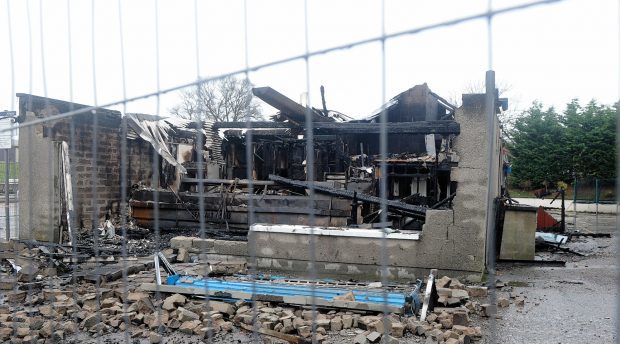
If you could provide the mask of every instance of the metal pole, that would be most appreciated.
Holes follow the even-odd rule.
[[[574,181],[574,185],[573,190],[574,188],[573,195],[573,209],[574,213],[573,226],[573,231],[576,231],[577,229],[577,225],[576,221],[577,215],[577,208],[576,210],[577,204],[577,179],[575,176]]]
[[[495,256],[494,248],[495,244],[495,221],[494,210],[495,188],[496,180],[493,179],[493,172],[495,165],[494,161],[495,155],[495,148],[494,146],[495,140],[495,76],[494,71],[486,71],[486,97],[485,106],[487,121],[487,157],[489,161],[487,166],[488,170],[487,207],[487,216],[486,221],[487,229],[487,263],[489,268],[494,268]]]
[[[10,204],[9,201],[9,188],[10,166],[10,158],[9,154],[10,152],[10,148],[5,150],[5,181],[4,185],[5,191],[5,216],[6,240],[9,241],[10,239],[10,221],[9,212],[10,214],[9,208]]]
[[[486,234],[487,238],[486,242],[487,250],[486,254],[488,278],[487,283],[490,292],[491,316],[494,317],[496,310],[495,306],[496,294],[495,295],[496,277],[495,267],[496,259],[496,233],[495,229],[496,223],[495,203],[497,183],[495,171],[496,167],[495,158],[496,158],[495,145],[496,136],[495,125],[495,103],[496,99],[495,86],[495,72],[490,70],[486,72],[486,86],[485,113],[487,120],[487,156],[488,162],[487,166],[488,170],[487,193],[486,226]]]
[[[561,232],[562,234],[566,233],[566,229],[565,212],[565,190],[563,189],[560,190],[561,196]]]
[[[598,232],[599,225],[598,227],[599,214],[599,210],[598,212],[599,206],[599,184],[599,180],[597,177],[595,180],[595,205],[596,209],[595,226],[597,232]]]

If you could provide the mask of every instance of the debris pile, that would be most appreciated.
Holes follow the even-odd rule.
[[[355,343],[404,342],[415,336],[425,337],[426,343],[467,343],[482,337],[482,329],[471,321],[471,317],[485,317],[491,314],[490,304],[477,302],[484,301],[487,295],[486,287],[464,285],[459,280],[446,277],[431,280],[437,291],[434,304],[423,314],[411,314],[404,303],[402,309],[386,315],[379,311],[345,306],[356,303],[355,294],[360,287],[369,290],[384,290],[380,283],[355,283],[355,290],[337,297],[339,304],[335,307],[294,303],[285,301],[236,299],[233,294],[205,299],[196,291],[183,294],[165,292],[166,284],[159,285],[159,290],[153,291],[145,287],[156,281],[156,274],[152,268],[153,257],[138,258],[143,269],[132,269],[129,260],[104,265],[102,261],[86,261],[73,271],[60,270],[56,276],[41,274],[54,256],[45,246],[30,249],[17,241],[5,244],[0,284],[5,291],[0,300],[0,341],[10,341],[14,343],[79,341],[102,336],[127,335],[135,340],[147,340],[154,344],[174,335],[189,335],[202,340],[208,337],[228,341],[232,340],[230,336],[249,336],[254,332],[278,342],[306,343],[315,340],[319,342],[345,341]],[[192,260],[202,260],[192,245],[208,243],[203,239],[177,237],[172,240],[176,249],[169,249],[159,255],[178,262],[174,266],[197,276],[205,272],[205,262],[192,264]],[[206,264],[208,276],[218,275],[229,281],[247,281],[251,276],[238,274],[245,272],[245,267],[228,263],[220,265]],[[119,264],[124,266],[126,280],[121,272],[105,269]],[[26,266],[23,262],[26,258],[36,263]],[[499,307],[510,301],[499,299]],[[277,283],[267,278],[260,283]],[[399,286],[400,290],[410,290],[410,286]],[[32,271],[31,275],[24,275],[25,270]],[[345,286],[354,282],[338,282]],[[20,257],[17,261],[8,256]],[[416,292],[424,292],[421,287]]]
[[[257,301],[253,305],[242,300],[232,303],[213,300],[193,300],[179,294],[173,294],[158,301],[153,295],[138,290],[126,291],[121,288],[102,288],[98,290],[92,285],[81,285],[73,290],[43,288],[40,293],[29,294],[25,291],[12,291],[6,294],[5,305],[0,307],[0,339],[4,341],[16,337],[23,342],[30,342],[39,338],[60,342],[79,331],[96,337],[111,333],[128,331],[130,338],[148,338],[151,343],[159,343],[162,337],[175,331],[200,338],[223,336],[230,332],[241,330],[256,331],[261,334],[293,342],[303,342],[312,338],[314,320],[316,326],[315,339],[321,343],[331,335],[350,336],[354,343],[376,343],[386,334],[389,343],[397,343],[399,338],[414,335],[429,338],[435,342],[464,343],[482,336],[480,327],[470,327],[468,309],[437,309],[422,322],[416,316],[408,317],[391,314],[386,317],[380,314],[372,315],[349,311],[323,310],[314,312],[309,309]]]

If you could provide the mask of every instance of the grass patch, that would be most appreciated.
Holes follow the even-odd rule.
[[[507,286],[514,287],[529,287],[531,286],[530,283],[521,281],[510,281],[506,283]]]
[[[512,198],[536,198],[532,190],[527,190],[515,188],[509,188],[508,191]],[[574,194],[572,186],[568,186],[570,187],[565,191],[565,199],[570,201],[573,200],[573,194]],[[552,193],[544,197],[544,199],[553,199],[557,192],[553,189],[548,190]],[[578,190],[579,199],[583,199],[580,191]],[[592,201],[594,198],[592,196]]]
[[[535,197],[532,191],[528,190],[515,189],[511,189],[509,188],[508,192],[512,198],[535,198]]]
[[[19,178],[19,164],[17,163],[9,163],[9,179],[15,179]],[[6,171],[6,163],[0,163],[0,180],[4,181],[4,179]]]

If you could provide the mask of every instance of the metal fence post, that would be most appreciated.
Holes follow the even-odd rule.
[[[9,155],[10,151],[10,147],[9,149],[5,149],[5,179],[4,183],[5,201],[5,224],[6,240],[9,241],[10,239],[10,212],[9,188],[10,166],[10,159]]]
[[[496,138],[495,123],[496,96],[495,93],[495,72],[489,69],[486,73],[485,86],[486,86],[485,113],[487,120],[487,145],[488,165],[487,198],[486,231],[487,239],[486,243],[487,273],[488,273],[487,286],[489,290],[489,296],[491,307],[491,318],[492,320],[490,324],[491,342],[494,342],[496,303],[496,270],[496,233],[495,212],[496,182],[494,170],[496,165],[495,160],[495,142]]]
[[[573,231],[576,231],[577,229],[577,225],[576,221],[577,215],[576,217],[577,211],[577,179],[575,176],[574,180],[573,189],[573,209],[574,213],[573,226]]]
[[[595,220],[595,227],[597,232],[598,232],[599,214],[599,197],[600,199],[599,190],[599,180],[597,177],[595,180],[595,207],[596,211]]]

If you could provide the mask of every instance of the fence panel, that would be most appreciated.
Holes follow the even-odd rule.
[[[244,1],[229,23],[208,35],[234,30],[234,38],[201,52],[201,27],[211,23],[198,18],[208,5],[196,0],[175,25],[190,30],[179,35],[174,47],[160,47],[160,38],[169,35],[171,14],[161,10],[166,3],[155,1],[133,14],[119,0],[116,7],[94,0],[86,11],[81,3],[69,0],[61,11],[40,0],[39,5],[6,1],[12,76],[11,106],[19,111],[19,148],[8,154],[8,163],[0,161],[0,189],[6,212],[0,212],[0,230],[10,242],[3,242],[0,288],[0,342],[161,342],[191,337],[201,342],[404,342],[423,334],[429,342],[469,343],[470,339],[484,337],[484,342],[502,342],[501,329],[497,325],[496,308],[511,302],[496,291],[504,285],[496,276],[495,202],[502,188],[503,150],[497,113],[505,101],[497,93],[494,69],[493,22],[501,22],[504,16],[561,1],[543,0],[496,9],[490,0],[481,12],[390,32],[386,31],[384,2],[376,10],[380,33],[368,35],[327,48],[311,49],[308,1],[303,1],[303,16],[282,10],[280,33],[290,29],[284,20],[294,17],[303,24],[303,38],[292,42],[273,38],[278,46],[299,44],[303,52],[250,64],[250,47],[272,45],[262,37],[255,37],[249,27],[248,1]],[[478,20],[486,25],[472,40],[487,46],[485,91],[464,95],[460,108],[430,90],[424,82],[388,100],[390,47],[398,38],[449,29]],[[311,78],[320,77],[315,64],[347,50],[377,47],[375,63],[358,69],[357,75],[373,72],[379,77],[372,83],[382,107],[368,118],[353,118],[327,108],[323,85],[318,93],[311,89]],[[172,93],[212,95],[226,90],[209,88],[214,81],[230,86],[235,77],[250,91],[252,75],[295,64],[302,66],[304,84],[294,86],[303,93],[300,103],[266,86],[252,89],[254,95],[280,111],[268,121],[255,121],[252,97],[242,99],[234,114],[219,114],[220,108],[205,100],[197,106],[184,101],[186,118],[164,118],[164,97]],[[32,57],[36,42],[40,43],[42,81],[28,81],[42,84],[43,95],[16,93],[14,49],[28,45],[30,72],[35,68]],[[573,184],[574,201],[600,203],[617,201],[614,180],[582,179]],[[154,47],[142,50],[139,62],[124,50],[144,38],[123,26],[135,21],[153,26]],[[196,70],[186,82],[165,83],[185,56],[196,56]],[[201,62],[222,51],[243,62],[233,70],[201,66]],[[98,73],[102,49],[122,73],[119,79]],[[468,286],[438,273],[481,276],[477,286]],[[55,51],[66,49],[67,73],[59,73]],[[103,97],[97,85],[116,84],[117,97]],[[135,76],[132,68],[142,63],[155,65],[149,75]],[[93,105],[77,104],[73,96],[91,92]],[[44,23],[67,24],[60,39]],[[11,21],[15,6],[25,6],[25,20]],[[435,54],[454,54],[448,45],[431,47]],[[244,55],[228,53],[228,47],[241,41]],[[160,51],[175,50],[178,60],[169,62]],[[153,83],[138,93],[132,86],[146,79]],[[191,115],[202,110],[217,117],[215,121]],[[67,100],[54,99],[62,87],[69,89]],[[470,313],[485,322],[482,329],[469,320]],[[319,16],[333,32],[338,32],[336,23]],[[13,43],[14,30],[24,31],[24,39]],[[108,18],[105,32],[97,32],[101,18]],[[152,115],[134,110],[146,103]],[[488,303],[469,299],[488,296]],[[286,72],[275,75],[286,80]]]

